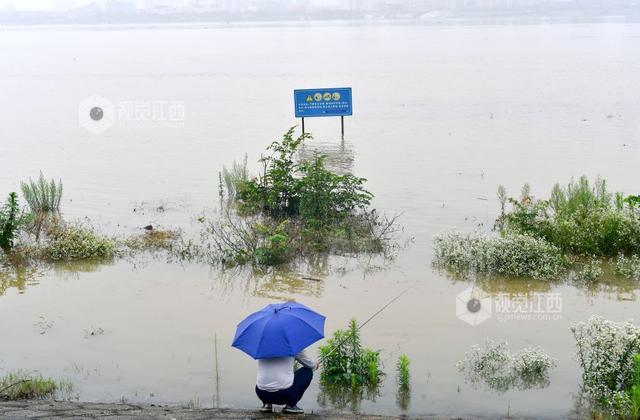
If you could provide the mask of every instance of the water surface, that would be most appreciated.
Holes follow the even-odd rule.
[[[320,259],[304,269],[323,279],[319,282],[302,280],[290,272],[227,272],[197,264],[167,264],[163,258],[100,264],[65,264],[43,272],[28,271],[0,276],[0,371],[23,368],[73,380],[82,400],[214,405],[252,407],[258,403],[252,390],[256,363],[229,346],[237,320],[274,300],[297,299],[328,315],[327,332],[344,327],[352,316],[362,321],[407,287],[413,288],[363,330],[363,342],[382,351],[387,377],[376,401],[364,401],[359,409],[368,412],[397,414],[394,367],[397,356],[405,352],[412,361],[412,395],[409,413],[506,415],[565,416],[571,414],[580,379],[569,325],[596,313],[615,320],[638,317],[638,285],[613,281],[593,290],[567,284],[508,280],[485,281],[476,287],[526,300],[536,293],[561,293],[563,307],[560,320],[501,322],[494,317],[473,328],[456,318],[455,296],[470,286],[431,269],[433,235],[448,229],[490,229],[499,209],[495,194],[497,183],[516,196],[522,183],[531,182],[533,194],[546,195],[554,183],[581,175],[606,177],[612,189],[637,194],[640,118],[640,24],[453,26],[300,24],[290,25],[5,28],[0,34],[0,193],[18,189],[19,181],[43,172],[64,181],[63,211],[70,220],[88,217],[106,233],[137,233],[146,224],[195,230],[193,219],[205,209],[216,212],[219,169],[247,155],[252,164],[268,143],[294,124],[292,89],[319,86],[353,86],[354,116],[346,120],[346,141],[340,144],[338,119],[312,119],[305,125],[316,137],[305,146],[305,153],[325,152],[334,167],[366,177],[377,208],[392,214],[402,212],[403,238],[415,240],[392,264],[380,270],[380,260]],[[469,387],[454,366],[470,346],[487,338],[506,339],[515,350],[531,344],[540,345],[559,361],[547,389],[501,393]],[[94,94],[115,102],[177,101],[184,104],[184,122],[119,122],[98,136],[78,124],[78,104]],[[313,410],[320,406],[316,380],[300,405]]]

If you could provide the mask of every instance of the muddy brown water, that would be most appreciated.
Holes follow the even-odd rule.
[[[274,300],[297,299],[327,315],[327,333],[345,326],[351,317],[363,320],[406,287],[414,287],[362,331],[365,344],[381,350],[387,376],[376,400],[365,400],[356,408],[368,412],[394,414],[402,411],[396,406],[394,362],[400,353],[411,358],[412,391],[409,413],[560,416],[571,415],[580,382],[569,325],[597,313],[615,321],[638,316],[638,285],[611,280],[597,289],[510,279],[488,279],[475,287],[495,296],[506,294],[513,300],[531,302],[540,292],[561,296],[561,313],[553,319],[500,321],[495,315],[473,328],[456,317],[456,295],[472,286],[431,269],[433,235],[448,229],[489,229],[498,211],[495,189],[501,182],[513,196],[528,181],[534,194],[547,194],[553,184],[582,174],[607,177],[611,189],[638,193],[640,114],[640,26],[636,24],[461,26],[280,24],[272,25],[6,28],[0,32],[0,193],[16,190],[21,180],[43,173],[64,180],[63,212],[69,220],[88,217],[106,233],[132,234],[148,224],[194,230],[193,219],[204,210],[217,211],[217,171],[248,153],[249,162],[255,162],[266,145],[293,124],[292,89],[319,86],[353,86],[355,115],[346,120],[346,143],[340,144],[338,119],[309,119],[306,128],[317,136],[305,147],[329,154],[332,166],[367,178],[377,208],[391,214],[402,212],[403,239],[416,238],[389,266],[376,259],[322,258],[302,270],[322,278],[322,282],[300,280],[293,272],[225,272],[199,264],[180,264],[152,258],[106,264],[62,264],[49,270],[5,275],[0,282],[0,370],[28,369],[73,381],[82,400],[252,407],[258,403],[253,392],[255,362],[229,346],[237,320]],[[467,385],[454,366],[470,347],[486,338],[507,339],[514,350],[533,344],[544,347],[559,362],[546,389],[500,393]],[[166,100],[182,108],[184,119],[118,121],[97,136],[79,124],[78,109],[83,100],[96,94],[120,106],[148,107]],[[300,405],[313,410],[322,400],[316,379]],[[217,379],[213,335],[218,341]]]

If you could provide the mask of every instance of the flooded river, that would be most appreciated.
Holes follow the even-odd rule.
[[[194,231],[194,219],[205,210],[215,212],[218,205],[218,170],[247,154],[251,164],[270,142],[294,125],[292,92],[296,87],[353,86],[354,116],[345,120],[346,140],[341,145],[339,119],[310,119],[305,125],[316,137],[304,147],[328,153],[334,166],[367,178],[377,208],[392,215],[402,212],[403,240],[414,238],[392,263],[344,258],[319,259],[303,269],[322,281],[301,280],[294,272],[223,271],[199,264],[167,263],[163,257],[116,261],[110,265],[85,263],[60,265],[51,270],[5,274],[0,279],[0,372],[22,368],[73,381],[82,400],[255,407],[255,362],[230,346],[236,322],[273,300],[296,299],[327,315],[327,333],[344,327],[353,316],[362,321],[404,289],[412,289],[362,330],[364,344],[381,350],[387,376],[378,396],[353,408],[372,413],[400,414],[395,395],[395,359],[403,352],[411,358],[412,392],[408,413],[561,416],[571,416],[580,378],[569,326],[596,313],[614,320],[639,317],[638,284],[607,283],[596,289],[521,280],[494,280],[475,286],[490,293],[527,301],[540,292],[561,297],[561,312],[549,320],[501,320],[494,316],[474,327],[456,317],[456,296],[471,286],[431,269],[433,235],[450,229],[489,230],[499,210],[495,191],[499,183],[515,196],[524,182],[531,184],[533,194],[546,195],[556,181],[567,182],[573,175],[604,176],[613,190],[639,194],[640,120],[640,24],[481,26],[352,25],[328,24],[278,25],[0,28],[0,194],[4,195],[41,171],[64,182],[63,212],[68,219],[89,218],[106,233],[133,234],[148,224]],[[468,385],[454,366],[471,346],[486,339],[507,339],[514,350],[533,344],[541,346],[559,362],[545,389],[501,393]],[[119,118],[99,134],[85,129],[77,117],[84,99],[98,96],[124,111],[169,103],[178,117]],[[300,405],[308,409],[332,406],[314,383]]]

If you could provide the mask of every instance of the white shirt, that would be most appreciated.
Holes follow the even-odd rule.
[[[315,361],[307,356],[303,350],[294,357],[285,357],[262,359],[258,359],[257,386],[260,390],[273,392],[289,388],[293,384],[294,376],[294,360],[296,360],[304,366],[314,369],[316,365]]]

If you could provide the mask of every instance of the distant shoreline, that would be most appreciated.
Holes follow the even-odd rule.
[[[533,15],[493,16],[489,15],[466,17],[457,17],[398,19],[375,18],[367,19],[314,19],[305,17],[285,19],[245,19],[233,20],[199,19],[183,20],[175,19],[171,20],[131,19],[127,20],[93,19],[27,19],[23,21],[7,20],[6,16],[0,13],[0,30],[9,29],[28,29],[32,28],[47,29],[54,29],[62,27],[89,28],[105,27],[136,28],[179,27],[199,29],[213,27],[218,28],[237,27],[316,26],[334,26],[403,25],[426,26],[487,25],[523,25],[556,24],[625,24],[640,23],[640,12],[634,15],[592,15],[586,16],[564,15],[555,15],[551,16]]]

